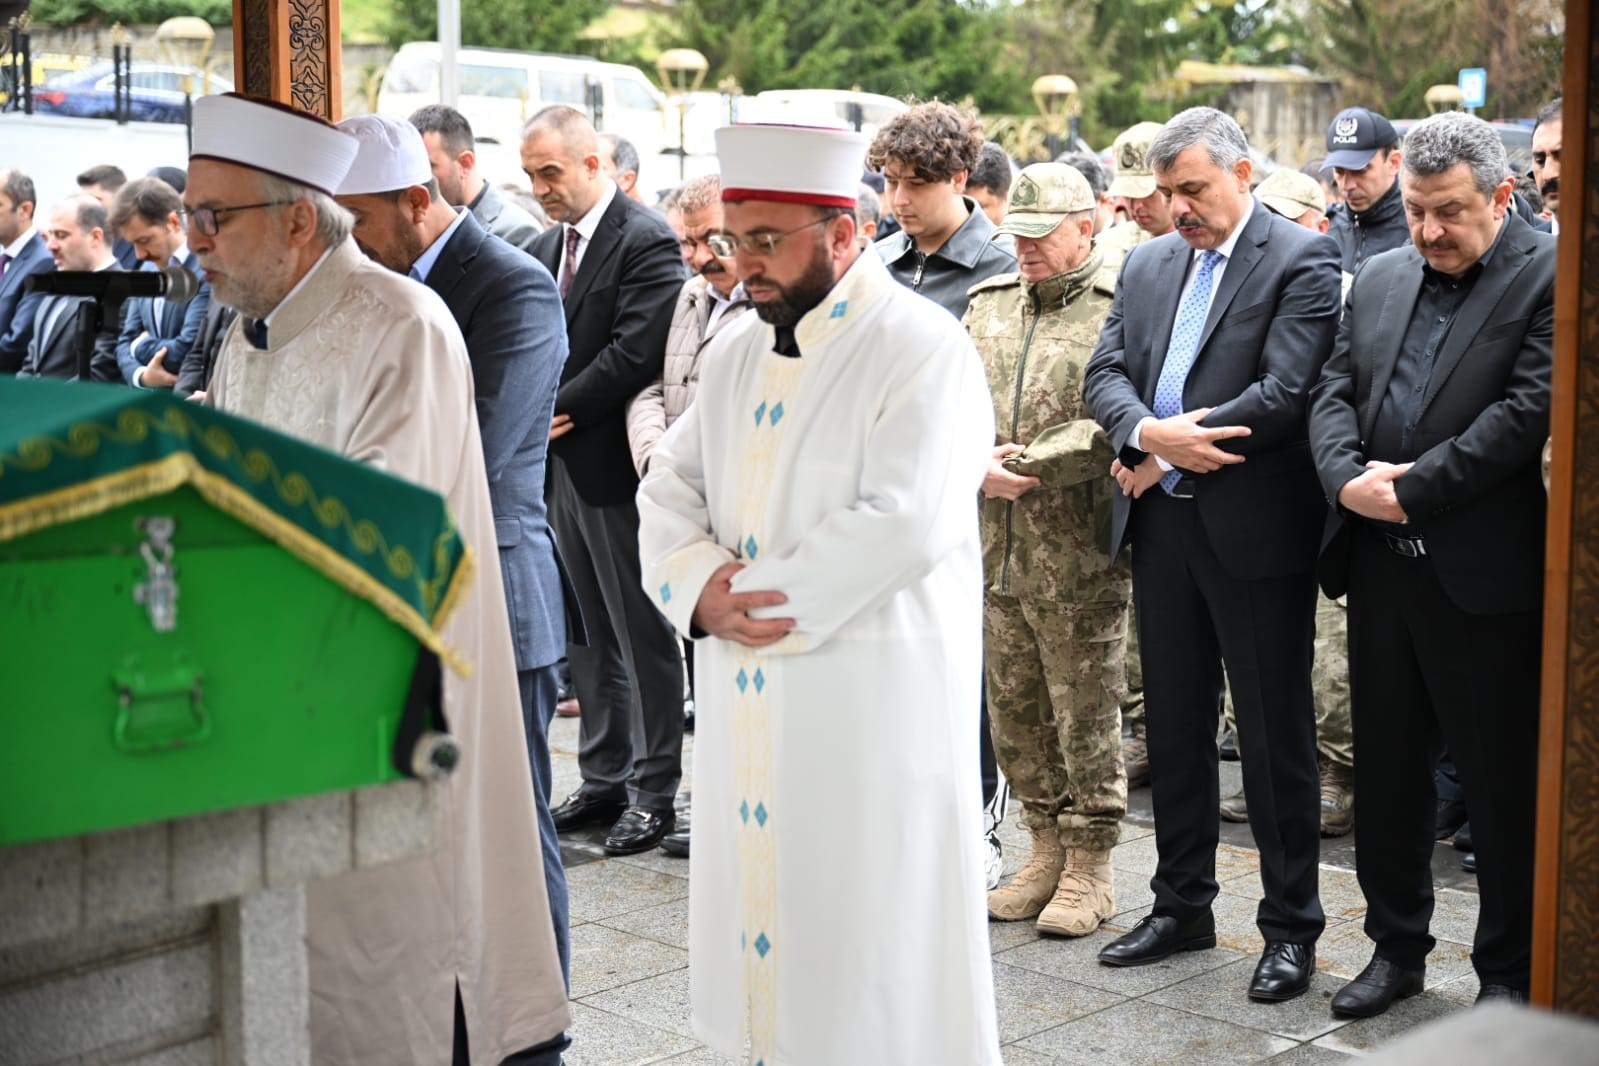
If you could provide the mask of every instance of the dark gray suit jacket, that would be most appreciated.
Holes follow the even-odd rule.
[[[35,233],[32,239],[27,242],[17,259],[9,263],[0,282],[0,373],[14,374],[22,365],[32,334],[34,318],[45,294],[26,290],[26,278],[36,273],[53,271],[56,267],[42,235]]]
[[[1413,437],[1419,454],[1411,469],[1394,480],[1395,493],[1417,535],[1421,535],[1445,593],[1465,612],[1488,614],[1536,609],[1542,598],[1546,496],[1541,477],[1541,452],[1549,431],[1556,241],[1512,215],[1495,251],[1458,312],[1435,360]],[[1333,511],[1327,522],[1318,576],[1329,595],[1341,595],[1347,584],[1349,523],[1361,520],[1336,508],[1337,492],[1364,469],[1365,453],[1421,287],[1423,258],[1409,246],[1370,258],[1352,282],[1333,352],[1311,394],[1310,431],[1318,474]]]
[[[524,210],[506,201],[500,191],[491,182],[485,182],[482,191],[469,209],[476,220],[488,232],[532,255],[534,242],[542,230],[536,220]]]
[[[1215,293],[1184,390],[1183,410],[1212,407],[1204,426],[1249,426],[1252,435],[1223,441],[1220,446],[1247,459],[1208,474],[1195,474],[1195,503],[1212,548],[1228,574],[1252,580],[1308,572],[1313,568],[1325,511],[1309,453],[1306,425],[1307,396],[1329,354],[1337,324],[1341,278],[1338,247],[1333,241],[1274,214],[1257,202],[1244,226]],[[1153,402],[1193,249],[1175,232],[1132,248],[1122,268],[1111,310],[1085,374],[1084,397],[1124,464],[1135,465],[1145,457],[1128,443],[1140,419],[1153,416]],[[1114,498],[1112,556],[1127,542],[1131,500],[1118,492]]]
[[[531,257],[486,232],[467,211],[429,271],[426,282],[443,300],[462,330],[472,367],[476,402],[508,610],[511,618],[519,671],[550,665],[565,655],[567,633],[562,582],[544,497],[548,436],[558,383],[568,353],[565,325],[556,285],[548,271]]]

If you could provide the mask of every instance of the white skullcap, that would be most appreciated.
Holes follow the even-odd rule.
[[[355,158],[357,142],[321,118],[279,103],[230,93],[199,98],[193,105],[191,160],[213,160],[247,167],[333,195]]]
[[[421,133],[408,121],[368,114],[348,118],[340,122],[337,128],[357,140],[359,147],[355,160],[337,191],[338,195],[358,195],[390,192],[426,184],[434,177]]]
[[[723,201],[757,200],[853,208],[857,200],[868,141],[864,134],[841,129],[779,125],[748,124],[718,128],[715,133],[721,176]]]

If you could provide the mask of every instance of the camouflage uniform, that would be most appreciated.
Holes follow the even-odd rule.
[[[1016,274],[999,275],[975,286],[965,322],[984,360],[995,404],[999,441],[1026,445],[1022,460],[1010,468],[1044,482],[1018,500],[988,499],[981,505],[985,574],[985,652],[990,713],[998,761],[1023,807],[1025,824],[1036,831],[1054,825],[1064,847],[1104,851],[1115,845],[1127,802],[1119,724],[1131,583],[1127,565],[1107,563],[1113,483],[1109,473],[1113,450],[1081,400],[1081,378],[1111,301],[1091,288],[1103,260],[1096,251],[1076,269],[1031,285]]]

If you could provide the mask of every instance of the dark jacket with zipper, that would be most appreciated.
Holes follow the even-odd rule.
[[[1016,270],[1015,257],[1009,250],[993,242],[994,225],[972,199],[962,197],[969,214],[966,220],[937,251],[925,255],[917,250],[911,237],[900,230],[873,245],[893,277],[901,283],[945,308],[959,320],[967,309],[968,291],[976,284],[996,275]]]

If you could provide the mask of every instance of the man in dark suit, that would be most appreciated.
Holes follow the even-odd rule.
[[[1453,111],[1424,120],[1408,134],[1401,179],[1414,245],[1374,257],[1353,281],[1334,350],[1311,396],[1310,435],[1321,483],[1334,505],[1321,558],[1320,578],[1329,595],[1348,594],[1356,777],[1357,872],[1368,906],[1365,929],[1376,945],[1372,963],[1331,1001],[1336,1014],[1367,1017],[1422,989],[1433,900],[1431,873],[1433,764],[1446,741],[1466,791],[1482,899],[1472,959],[1484,998],[1525,999],[1529,983],[1545,514],[1539,456],[1548,432],[1556,239],[1535,232],[1509,209],[1512,187],[1501,142],[1487,122]]]
[[[36,195],[33,182],[28,176],[15,169],[2,169],[0,173],[0,373],[13,374],[21,367],[32,336],[35,317],[45,294],[27,291],[26,279],[36,273],[54,270],[54,263],[45,241],[34,225]]]
[[[652,849],[674,825],[673,801],[681,776],[683,689],[680,656],[673,630],[642,591],[638,547],[637,478],[625,431],[627,402],[662,373],[664,349],[676,298],[686,274],[677,238],[660,217],[626,197],[601,170],[595,131],[584,116],[570,107],[551,106],[535,114],[524,131],[520,154],[538,199],[554,222],[535,242],[534,253],[558,280],[571,348],[555,404],[548,492],[551,520],[588,632],[588,645],[568,648],[581,709],[579,763],[584,785],[554,811],[556,826],[563,831],[588,824],[612,823],[604,848],[615,855]]]
[[[459,111],[445,105],[426,105],[411,115],[409,121],[421,132],[432,170],[445,203],[469,209],[483,229],[530,254],[534,241],[544,227],[529,213],[505,200],[498,189],[484,178],[476,166],[476,140],[469,122]]]
[[[1236,121],[1211,108],[1193,108],[1173,118],[1152,143],[1147,156],[1160,190],[1168,194],[1177,231],[1135,247],[1124,262],[1111,311],[1085,375],[1084,395],[1118,455],[1112,469],[1122,487],[1113,515],[1112,553],[1131,544],[1136,615],[1142,649],[1158,860],[1152,913],[1099,953],[1106,965],[1138,965],[1214,944],[1215,850],[1219,833],[1216,735],[1224,665],[1235,703],[1247,801],[1259,851],[1264,894],[1256,921],[1267,944],[1247,993],[1253,1000],[1276,1001],[1302,994],[1314,970],[1314,944],[1325,924],[1317,892],[1319,797],[1310,679],[1315,591],[1313,568],[1324,512],[1305,436],[1305,401],[1331,345],[1337,320],[1340,276],[1335,242],[1276,215],[1250,197],[1248,146]]]
[[[121,333],[116,346],[116,359],[123,381],[137,388],[173,388],[184,358],[197,339],[209,304],[210,287],[202,283],[197,294],[185,304],[174,303],[159,297],[140,297],[127,301]],[[189,249],[181,216],[183,209],[180,196],[167,182],[147,176],[130,182],[117,193],[111,212],[111,226],[132,243],[145,270],[160,271],[174,264],[196,272],[198,259]]]
[[[238,314],[236,310],[217,301],[212,301],[208,307],[195,342],[183,360],[173,389],[176,396],[186,399],[198,393],[203,394],[208,387],[218,352]]]
[[[126,174],[116,165],[105,164],[92,167],[77,175],[76,181],[81,192],[98,200],[109,213],[116,194],[127,182]],[[131,243],[113,233],[114,241],[112,249],[121,269],[127,270],[136,269],[139,260]]]
[[[44,235],[57,270],[81,272],[119,269],[108,235],[109,228],[107,210],[96,199],[79,193],[53,206]],[[18,377],[78,378],[78,310],[93,297],[46,294],[38,306],[32,338]],[[103,331],[95,338],[91,367],[109,365],[114,373],[115,330]]]

